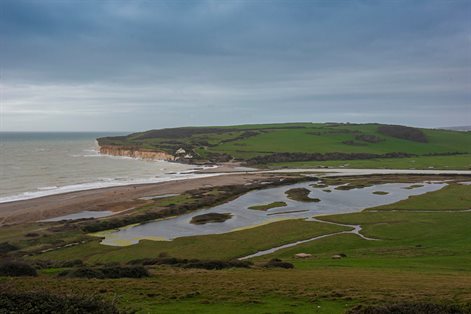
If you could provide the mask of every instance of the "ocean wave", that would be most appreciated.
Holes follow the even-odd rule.
[[[89,190],[121,186],[140,184],[145,184],[165,182],[186,179],[192,179],[208,177],[221,175],[223,173],[199,174],[182,172],[164,176],[145,178],[136,178],[132,179],[128,178],[102,178],[98,181],[87,183],[75,184],[56,187],[57,186],[41,187],[34,191],[26,192],[19,194],[8,196],[0,197],[0,203],[4,203],[22,200],[32,199],[47,196],[66,193]]]
[[[47,186],[43,187],[40,187],[37,189],[43,191],[48,190],[53,190],[59,188],[56,186]]]

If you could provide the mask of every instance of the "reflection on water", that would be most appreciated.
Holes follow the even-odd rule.
[[[332,192],[328,192],[311,187],[309,182],[249,192],[230,202],[207,209],[203,209],[180,216],[129,227],[118,230],[101,233],[104,238],[101,243],[106,245],[121,246],[129,245],[138,243],[140,239],[171,240],[179,237],[226,233],[236,229],[247,228],[283,219],[309,218],[313,216],[320,215],[356,212],[366,208],[397,202],[410,196],[437,190],[443,187],[445,183],[423,183],[423,186],[412,189],[403,189],[411,185],[406,183],[399,183],[383,184],[360,189],[346,190],[335,190],[334,186],[326,187]],[[209,223],[202,225],[195,225],[190,223],[192,217],[207,213],[232,213],[232,218],[220,223]],[[289,188],[309,188],[311,198],[320,198],[320,203],[305,203],[288,199],[285,193]],[[247,208],[254,205],[271,203],[278,201],[285,201],[287,206],[271,209],[266,211],[252,210]],[[379,190],[389,193],[385,195],[377,195],[372,193]]]

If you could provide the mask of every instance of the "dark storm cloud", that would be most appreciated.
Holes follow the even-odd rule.
[[[50,130],[71,129],[131,130],[184,125],[223,124],[294,121],[366,121],[399,123],[428,126],[470,124],[471,98],[471,5],[469,1],[166,1],[4,1],[0,2],[1,16],[0,20],[2,87],[2,128]]]

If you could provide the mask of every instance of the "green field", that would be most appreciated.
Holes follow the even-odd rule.
[[[367,160],[351,160],[315,161],[295,162],[271,163],[265,166],[272,168],[325,168],[323,167],[362,169],[406,169],[431,170],[435,169],[454,170],[471,170],[471,155],[467,154],[463,155],[445,156],[422,156],[406,158],[378,158]]]
[[[80,259],[89,265],[108,263],[123,263],[135,259],[156,257],[163,254],[173,257],[208,260],[229,260],[283,244],[327,234],[332,236],[302,244],[252,259],[254,266],[249,269],[206,270],[180,268],[166,265],[147,266],[153,276],[141,279],[87,279],[57,278],[57,273],[63,269],[52,268],[40,270],[40,276],[33,278],[0,278],[0,286],[11,291],[46,291],[59,294],[95,294],[107,300],[114,300],[120,309],[131,309],[141,313],[343,313],[357,304],[381,304],[395,302],[418,302],[463,304],[471,302],[471,211],[465,211],[471,207],[471,186],[452,183],[440,190],[417,196],[392,204],[353,213],[317,217],[322,222],[313,222],[298,220],[285,220],[224,234],[179,238],[172,241],[142,241],[138,244],[126,247],[101,246],[98,239],[88,237],[76,231],[58,232],[50,235],[51,241],[58,241],[62,233],[65,238],[83,237],[86,243],[31,256],[27,260],[65,260]],[[419,177],[384,177],[372,176],[361,178],[333,178],[328,180],[360,186],[383,180],[418,183]],[[27,239],[19,225],[0,230],[0,240],[5,241],[21,238],[25,246]],[[279,258],[294,265],[295,269],[263,268],[262,264],[273,258]],[[353,234],[334,234],[352,229],[332,223],[362,226],[362,234],[377,241],[363,239]],[[294,255],[301,252],[313,254],[311,258],[297,259]],[[22,228],[41,228],[40,224]],[[333,259],[338,253],[345,257]]]
[[[397,131],[384,131],[384,125],[374,124],[344,124],[290,123],[284,124],[249,125],[163,129],[131,134],[123,137],[98,138],[100,145],[115,145],[133,148],[167,152],[174,155],[180,147],[193,156],[192,162],[212,161],[217,162],[234,160],[245,162],[251,165],[264,166],[291,167],[342,166],[354,168],[409,168],[424,169],[432,168],[449,169],[469,169],[471,165],[471,133],[432,129],[423,129],[395,126]],[[278,156],[287,153],[296,154],[289,156]],[[362,156],[368,153],[372,156]]]

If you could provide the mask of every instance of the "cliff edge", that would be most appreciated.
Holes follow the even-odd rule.
[[[147,160],[154,160],[175,161],[176,157],[172,155],[165,152],[159,151],[155,151],[140,149],[135,149],[133,148],[114,145],[99,145],[99,153],[113,156],[117,156],[137,158]]]

